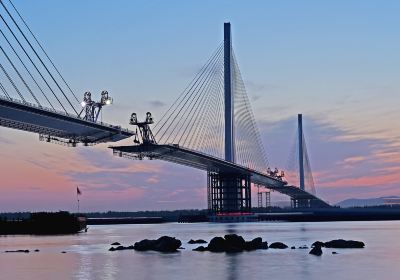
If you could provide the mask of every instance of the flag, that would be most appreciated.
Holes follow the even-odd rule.
[[[76,192],[77,190],[77,195],[81,195],[82,194],[78,186],[77,188]]]

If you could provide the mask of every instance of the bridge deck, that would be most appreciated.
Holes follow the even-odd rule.
[[[251,181],[253,183],[262,185],[270,189],[287,195],[294,199],[303,199],[318,200],[324,205],[329,205],[313,195],[294,186],[288,186],[286,182],[257,171],[250,169],[246,167],[223,160],[219,158],[181,147],[177,145],[133,145],[131,146],[110,146],[113,150],[114,155],[134,159],[142,159],[146,157],[150,159],[159,159],[179,164],[196,168],[202,170],[214,172],[237,173],[250,175]]]
[[[0,96],[0,126],[8,127],[21,130],[42,134],[48,136],[55,137],[85,143],[114,142],[134,136],[134,132],[124,129],[119,126],[115,126],[103,123],[86,121],[75,116],[43,107],[39,107],[32,104],[22,102],[17,100],[13,100]]]

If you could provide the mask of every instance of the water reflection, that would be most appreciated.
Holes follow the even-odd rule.
[[[239,253],[227,253],[226,256],[226,260],[227,264],[226,269],[227,267],[227,274],[226,272],[227,278],[225,279],[230,280],[237,280],[239,275],[238,276],[238,271],[239,261],[240,263],[238,256]]]
[[[78,267],[75,278],[78,279],[93,279],[92,274],[91,276],[92,260],[92,256],[89,254],[84,253],[78,255]]]
[[[400,274],[400,266],[397,265],[400,253],[400,244],[397,240],[400,229],[400,222],[386,222],[288,223],[199,224],[171,224],[115,226],[92,226],[90,231],[85,235],[59,236],[52,237],[44,236],[32,238],[21,236],[0,237],[0,279],[39,280],[46,279],[105,279],[109,280],[120,279],[210,279],[217,280],[262,279],[266,277],[274,279],[302,279],[306,280],[329,279],[397,279]],[[332,255],[330,249],[324,249],[324,254],[320,257],[309,255],[307,250],[298,249],[294,250],[259,250],[250,252],[230,253],[193,252],[194,245],[185,243],[192,238],[209,240],[215,236],[221,236],[234,233],[243,236],[247,241],[259,235],[270,242],[281,241],[290,246],[311,245],[313,241],[341,238],[363,240],[367,248],[358,250],[340,250],[338,255]],[[175,254],[161,254],[157,252],[136,252],[132,251],[108,252],[110,242],[118,241],[126,246],[144,238],[153,239],[163,235],[174,236],[182,240],[185,250]],[[9,254],[1,253],[8,249],[40,249],[40,253],[18,254]],[[60,254],[65,250],[68,254]]]
[[[238,279],[238,253],[226,253],[226,266],[225,264],[226,270],[227,280],[234,280]],[[237,225],[235,224],[227,224],[226,227],[226,233],[229,234],[238,234],[237,229]]]

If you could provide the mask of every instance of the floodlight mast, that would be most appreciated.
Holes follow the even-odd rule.
[[[150,128],[150,124],[153,124],[154,122],[153,118],[150,112],[146,112],[146,118],[144,122],[138,122],[136,113],[132,113],[131,115],[130,122],[131,125],[136,125],[139,129],[142,142],[138,139],[138,134],[136,128],[136,133],[134,141],[134,143],[139,144],[157,144],[157,143],[153,134]]]
[[[110,96],[109,95],[107,91],[102,91],[101,93],[101,97],[100,102],[96,102],[91,99],[91,93],[89,92],[85,92],[83,101],[81,103],[82,109],[78,116],[80,117],[83,112],[85,112],[85,114],[83,117],[84,120],[92,121],[93,122],[97,122],[99,116],[103,106],[110,105],[114,102]]]

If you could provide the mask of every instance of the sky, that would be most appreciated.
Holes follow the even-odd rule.
[[[178,96],[223,40],[223,23],[229,21],[232,25],[233,46],[268,156],[269,163],[285,170],[295,137],[298,112],[303,114],[306,141],[318,196],[331,203],[353,197],[361,198],[400,195],[400,93],[399,19],[400,1],[314,1],[310,0],[300,1],[172,1],[39,0],[35,1],[13,0],[15,4],[77,95],[81,97],[86,90],[97,96],[103,90],[108,90],[115,103],[103,111],[103,121],[128,127],[129,114],[136,111],[139,117],[149,110],[157,120]],[[206,175],[199,171],[159,161],[134,161],[113,157],[107,144],[90,147],[69,148],[39,141],[37,135],[0,127],[0,211],[76,210],[76,185],[82,190],[81,211],[188,209],[193,208],[206,208]],[[132,139],[122,142],[130,144]]]

